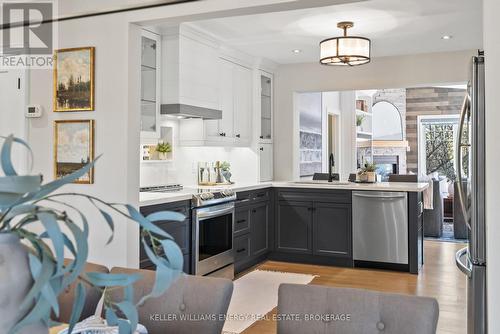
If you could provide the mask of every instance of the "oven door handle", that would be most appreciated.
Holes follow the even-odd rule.
[[[230,208],[228,208],[219,210],[204,212],[199,212],[196,214],[198,219],[207,219],[223,215],[232,213],[234,212],[234,208],[232,207]]]

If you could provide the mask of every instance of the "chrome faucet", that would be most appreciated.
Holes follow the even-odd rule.
[[[329,160],[329,165],[328,178],[328,182],[333,182],[334,178],[333,171],[333,167],[335,166],[335,162],[333,153],[330,153]]]

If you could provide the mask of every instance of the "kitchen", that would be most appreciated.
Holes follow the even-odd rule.
[[[187,217],[183,223],[160,222],[161,227],[172,235],[181,248],[186,272],[240,278],[257,267],[279,271],[284,265],[321,264],[328,270],[352,270],[359,277],[370,271],[362,268],[382,269],[381,275],[402,274],[414,288],[416,280],[425,280],[430,261],[423,262],[426,248],[422,236],[423,197],[429,183],[401,183],[379,182],[372,184],[349,182],[349,176],[357,171],[355,117],[340,117],[340,156],[335,156],[333,182],[300,179],[300,114],[296,108],[297,94],[313,92],[341,92],[466,82],[468,74],[468,63],[479,47],[474,29],[459,29],[456,21],[450,28],[458,29],[451,40],[446,41],[440,37],[449,32],[434,28],[435,40],[425,44],[429,32],[415,26],[403,29],[404,19],[391,12],[395,21],[384,21],[386,14],[377,17],[388,31],[364,26],[363,17],[339,17],[330,12],[316,36],[309,34],[281,45],[283,33],[264,38],[276,26],[284,26],[299,37],[298,27],[285,21],[300,21],[293,7],[291,18],[279,19],[280,11],[267,20],[261,12],[246,16],[238,13],[184,16],[163,11],[127,19],[126,26],[119,20],[110,25],[110,32],[119,43],[109,43],[108,39],[97,40],[78,28],[79,44],[95,45],[97,52],[96,88],[97,104],[96,122],[97,152],[105,152],[96,171],[96,186],[73,186],[107,197],[136,204],[144,214],[167,208],[182,213]],[[354,20],[354,27],[348,30],[348,36],[360,35],[372,39],[373,57],[368,65],[341,68],[318,65],[319,42],[326,37],[343,35],[334,25],[344,20]],[[106,254],[90,254],[96,261],[133,267],[151,268],[141,253],[138,230],[126,226]],[[395,195],[392,199],[376,198],[378,202],[388,201],[391,212],[398,212],[392,235],[379,235],[369,227],[359,228],[373,206],[374,218],[382,213],[369,195]],[[30,139],[36,151],[52,153],[44,147],[52,114],[31,121]],[[47,94],[36,85],[51,79],[50,75],[35,71],[29,99],[48,106]],[[302,14],[310,17],[300,28],[310,27],[325,8],[307,9]],[[38,163],[45,175],[52,175],[50,162],[43,160]],[[76,40],[73,36],[61,38],[61,44],[73,46]],[[322,159],[322,173],[328,173],[328,157]],[[93,242],[98,250],[103,240],[98,235]],[[443,303],[444,317],[451,312],[450,305]],[[315,275],[315,268],[305,266],[301,269]],[[463,3],[462,12],[477,12]],[[91,30],[95,35],[102,22],[98,22]],[[418,294],[410,287],[399,292]],[[363,4],[350,8],[362,12]],[[412,41],[398,44],[407,35]],[[456,295],[466,294],[458,285]],[[462,302],[459,314],[466,312]],[[247,31],[256,29],[255,37]]]

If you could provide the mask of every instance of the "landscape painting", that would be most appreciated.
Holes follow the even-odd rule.
[[[55,122],[54,126],[55,140],[54,154],[55,174],[56,179],[64,177],[81,168],[88,163],[94,160],[94,120],[61,120]],[[91,184],[93,181],[94,168],[73,183]]]
[[[54,76],[54,111],[58,112],[71,111],[90,111],[94,110],[94,57],[95,47],[85,47],[83,48],[61,49],[55,51]]]

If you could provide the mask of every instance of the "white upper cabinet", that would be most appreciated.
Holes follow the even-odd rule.
[[[140,119],[141,135],[142,138],[159,138],[160,134],[159,131],[158,122],[160,107],[160,36],[147,31],[143,31],[141,39],[141,107],[140,111],[141,115]]]
[[[235,70],[235,79],[234,88],[236,91],[234,94],[235,99],[234,104],[234,132],[233,130],[236,139],[236,143],[242,143],[247,144],[251,142],[252,116],[252,72],[250,69],[236,65]]]
[[[271,143],[273,135],[272,131],[273,125],[273,105],[274,101],[273,90],[273,77],[271,74],[261,71],[260,75],[260,133],[259,138],[261,143]]]
[[[252,71],[248,68],[222,58],[219,58],[217,62],[219,71],[218,75],[219,81],[218,83],[219,101],[218,109],[222,110],[222,119],[218,120],[206,120],[202,122],[194,122],[181,120],[181,130],[188,131],[194,135],[193,124],[204,124],[204,129],[198,129],[197,134],[197,139],[190,140],[190,137],[182,134],[182,145],[199,145],[226,146],[249,146],[251,142],[252,106]],[[200,143],[199,133],[203,133],[204,137]],[[189,131],[187,124],[189,123]]]

